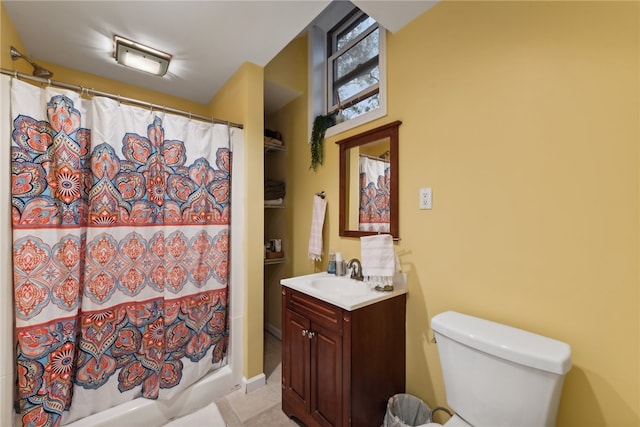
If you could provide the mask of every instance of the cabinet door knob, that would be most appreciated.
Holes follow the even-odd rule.
[[[310,331],[307,333],[307,337],[310,339],[312,339],[315,335],[315,333]]]
[[[301,333],[303,337],[304,336],[308,336],[306,335],[310,332],[308,330],[304,329],[303,329]]]

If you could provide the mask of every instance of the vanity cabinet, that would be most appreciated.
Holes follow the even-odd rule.
[[[282,408],[286,415],[297,418],[309,427],[318,426],[370,427],[382,425],[388,398],[405,390],[405,315],[406,295],[404,294],[349,311],[303,293],[283,286],[282,295],[283,336],[282,341]]]

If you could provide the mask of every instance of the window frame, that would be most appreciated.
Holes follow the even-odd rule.
[[[309,27],[308,38],[308,61],[309,85],[308,111],[309,129],[311,129],[314,118],[319,115],[326,115],[330,111],[329,104],[329,96],[331,96],[329,80],[329,56],[328,35],[339,23],[347,18],[358,9],[354,7],[337,15],[330,24],[314,24]],[[386,30],[380,23],[376,21],[379,32],[379,49],[378,56],[379,82],[377,86],[379,107],[354,118],[346,120],[327,129],[324,137],[330,137],[378,119],[387,115],[387,104],[386,85],[387,81],[386,58]]]
[[[336,91],[334,88],[336,82],[343,83],[347,83],[360,73],[368,71],[375,68],[380,62],[380,51],[378,42],[378,54],[373,57],[350,72],[339,78],[334,77],[337,72],[336,62],[343,55],[377,30],[379,34],[381,33],[380,26],[378,22],[374,20],[372,24],[361,32],[358,36],[351,40],[339,50],[337,50],[337,41],[340,36],[360,23],[370,18],[369,15],[358,9],[354,9],[343,21],[327,33],[328,47],[327,70],[327,115],[337,111],[341,108],[347,108],[365,99],[369,98],[379,92],[379,83],[369,86],[365,89],[346,99],[337,100]]]

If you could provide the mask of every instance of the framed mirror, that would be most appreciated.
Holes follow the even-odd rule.
[[[399,127],[402,121],[396,121],[335,142],[339,145],[339,235],[343,237],[356,237],[389,232],[394,238],[399,238],[398,214],[399,210],[398,201],[399,182],[398,159]]]

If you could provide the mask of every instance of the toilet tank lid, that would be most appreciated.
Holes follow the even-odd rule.
[[[512,362],[561,375],[565,374],[571,367],[571,350],[568,344],[554,339],[491,321],[452,311],[447,311],[432,317],[431,325],[434,331],[443,336],[475,349]]]

